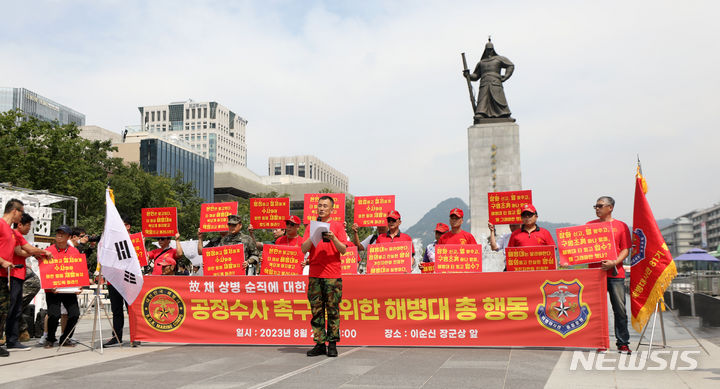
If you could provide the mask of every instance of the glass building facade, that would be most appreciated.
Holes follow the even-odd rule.
[[[182,173],[184,182],[193,184],[199,196],[207,202],[214,202],[214,164],[212,160],[159,139],[143,139],[140,145],[140,164],[144,171],[168,177],[175,177],[178,172]]]
[[[63,125],[74,123],[78,126],[85,126],[85,115],[24,88],[16,88],[0,87],[0,112],[4,112],[15,109],[18,109],[28,116],[32,116],[44,121],[57,121]]]

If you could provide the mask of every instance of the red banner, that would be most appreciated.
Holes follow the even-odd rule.
[[[233,214],[237,214],[238,206],[238,202],[226,202],[222,203],[201,203],[200,222],[199,232],[221,232],[229,230],[227,222],[228,222],[227,216]]]
[[[245,275],[245,271],[242,265],[245,260],[244,249],[243,243],[238,245],[224,246],[208,248],[203,248],[202,252],[204,272],[205,276],[222,276]]]
[[[320,197],[325,196],[330,196],[334,201],[334,208],[331,214],[332,220],[341,222],[345,221],[345,193],[317,193],[313,194],[304,194],[304,203],[303,224],[308,224],[312,221],[316,221],[318,216],[317,211],[317,205]]]
[[[42,288],[46,289],[70,287],[79,287],[89,285],[89,278],[86,258],[85,254],[71,254],[59,253],[54,255],[52,259],[39,261],[40,279]]]
[[[260,275],[302,275],[302,264],[304,256],[299,246],[285,246],[265,244],[263,247],[261,270]]]
[[[526,272],[501,272],[466,274],[350,275],[343,277],[343,298],[340,305],[340,324],[341,344],[348,346],[413,346],[560,347],[609,348],[608,331],[606,273],[599,269]],[[131,335],[132,340],[172,343],[312,345],[313,341],[310,325],[311,312],[307,297],[307,276],[239,276],[235,277],[147,276],[138,299],[129,308]]]
[[[141,231],[140,233],[130,234],[130,238],[136,252],[140,265],[144,267],[148,265],[147,260],[147,254],[144,242],[144,237]]]
[[[164,208],[142,208],[142,232],[145,237],[173,237],[178,233],[177,220],[177,209],[174,207],[168,207]]]
[[[617,259],[617,253],[615,247],[611,223],[605,222],[556,229],[558,241],[557,245],[560,258],[560,264],[564,266],[600,262],[604,260],[613,260]]]
[[[634,206],[632,238],[632,250],[630,280],[631,310],[632,317],[631,321],[633,328],[640,333],[655,310],[658,301],[677,274],[676,266],[660,231],[646,197],[647,185],[638,171],[636,179]]]
[[[264,229],[285,228],[285,221],[289,216],[289,198],[251,198],[249,203],[250,215],[250,223],[254,229]]]
[[[435,271],[435,262],[422,262],[420,267],[421,271],[421,273],[434,273]]]
[[[467,272],[469,273],[482,272],[482,246],[478,244],[472,245],[450,244],[439,245],[435,244],[435,262],[434,273],[458,273]]]
[[[358,266],[360,259],[357,247],[348,247],[345,254],[341,256],[341,275],[353,275],[358,274]]]
[[[505,248],[507,271],[526,271],[549,270],[553,270],[557,269],[555,251],[555,246],[549,245],[545,246],[536,246],[514,247],[509,247]]]
[[[387,217],[388,213],[395,209],[395,195],[387,195],[385,196],[356,196],[354,199],[354,222],[358,224],[358,226],[362,227],[383,226],[387,225]]]
[[[401,242],[378,243],[367,246],[367,261],[366,274],[403,274],[411,272],[412,260],[411,254],[412,250],[412,242],[405,241]]]
[[[521,191],[495,192],[488,193],[488,200],[489,222],[493,224],[521,224],[522,222],[520,215],[520,211],[524,205],[532,203],[532,191],[527,190]]]

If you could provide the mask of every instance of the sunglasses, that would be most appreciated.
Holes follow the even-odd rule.
[[[610,204],[597,204],[592,207],[595,209],[600,209]]]

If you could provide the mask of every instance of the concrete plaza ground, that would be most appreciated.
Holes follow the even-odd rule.
[[[12,352],[10,357],[0,359],[0,387],[17,388],[81,388],[85,386],[123,388],[319,388],[474,388],[478,387],[501,388],[720,388],[720,328],[701,330],[696,319],[683,317],[682,322],[694,331],[710,354],[696,352],[691,356],[698,361],[697,369],[681,371],[667,369],[656,371],[593,370],[570,370],[574,350],[501,348],[413,348],[391,347],[339,347],[340,356],[336,358],[319,357],[309,358],[304,355],[308,347],[280,346],[234,346],[143,344],[135,349],[128,346],[107,348],[102,355],[80,345],[58,351],[35,347],[30,351]],[[694,351],[701,350],[670,312],[665,312],[664,317],[669,352],[661,356],[671,365],[671,351]],[[82,342],[90,342],[93,320],[82,319],[75,337]],[[608,361],[620,356],[612,349],[604,355],[606,367],[619,365]],[[631,346],[634,352],[640,336],[631,329]],[[108,335],[109,325],[103,321],[104,335]],[[658,327],[654,344],[661,343]],[[611,345],[614,340],[611,323]]]

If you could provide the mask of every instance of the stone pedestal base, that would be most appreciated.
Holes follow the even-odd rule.
[[[478,241],[489,234],[487,227],[489,216],[487,205],[487,192],[494,192],[518,190],[522,190],[520,163],[519,134],[519,127],[515,122],[479,123],[468,128],[469,186],[469,194],[471,217],[471,232]],[[495,258],[488,264],[484,259],[484,268],[490,271],[495,271],[501,265],[493,263],[502,259],[502,255],[489,255],[487,259]],[[496,227],[497,237],[510,232],[508,225],[500,225]]]

